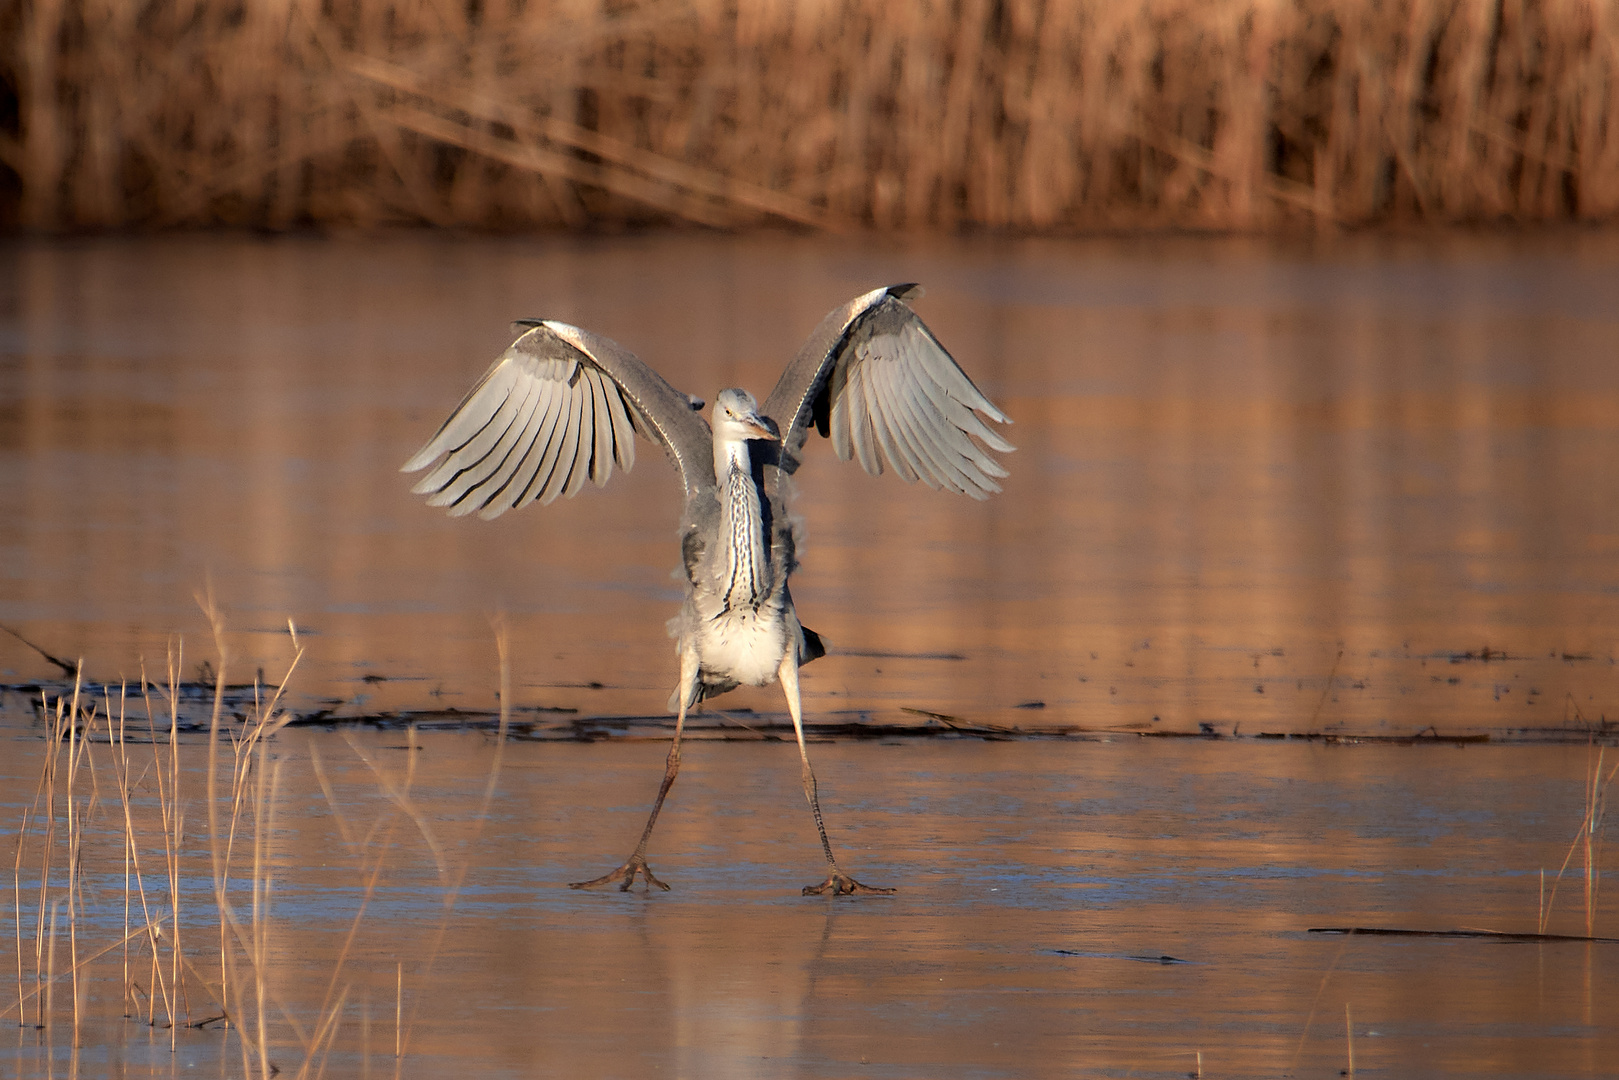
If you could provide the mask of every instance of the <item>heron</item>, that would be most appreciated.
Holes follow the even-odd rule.
[[[984,500],[1008,473],[992,455],[1015,448],[985,422],[1012,423],[978,389],[907,302],[922,295],[918,284],[897,284],[868,292],[829,312],[794,356],[762,407],[744,388],[721,389],[706,423],[701,399],[678,391],[632,353],[603,336],[554,320],[522,319],[512,325],[521,332],[402,471],[431,470],[411,489],[456,516],[477,512],[485,520],[536,500],[543,505],[580,490],[587,476],[598,486],[634,464],[636,435],[663,448],[678,474],[685,496],[679,526],[686,590],[680,613],[669,623],[679,662],[678,682],[668,704],[677,717],[664,775],[638,845],[617,869],[571,887],[630,889],[639,875],[649,889],[668,890],[647,864],[647,844],[679,769],[683,728],[689,709],[740,685],[780,684],[791,716],[801,763],[801,780],[829,869],[825,881],[803,887],[803,894],[892,893],[893,889],[861,884],[842,869],[829,841],[804,736],[798,669],[827,652],[820,636],[800,623],[789,588],[799,546],[799,524],[790,511],[793,482],[810,430],[830,439],[840,460],[854,459],[874,477],[892,469],[906,480]]]

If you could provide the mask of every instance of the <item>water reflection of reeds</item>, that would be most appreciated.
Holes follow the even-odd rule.
[[[1608,3],[1257,2],[1128,4],[966,0],[950,5],[548,1],[526,5],[373,0],[331,5],[97,0],[22,0],[0,17],[0,118],[0,219],[36,228],[228,223],[283,229],[305,223],[554,227],[678,220],[730,227],[782,220],[816,227],[921,230],[976,225],[1025,229],[1163,226],[1242,228],[1396,221],[1605,219],[1619,209],[1619,80],[1610,43],[1619,35],[1619,9]]]

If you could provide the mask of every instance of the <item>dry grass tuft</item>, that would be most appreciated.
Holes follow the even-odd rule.
[[[293,823],[278,822],[284,762],[268,752],[271,738],[293,719],[281,706],[281,695],[303,655],[295,626],[288,624],[294,654],[279,685],[260,689],[247,710],[225,709],[229,659],[223,618],[209,595],[199,599],[212,627],[216,645],[214,704],[202,771],[195,742],[184,750],[180,715],[182,652],[177,641],[170,648],[164,684],[104,690],[102,701],[91,700],[77,681],[72,694],[41,702],[46,726],[37,792],[17,831],[13,896],[16,996],[0,1013],[38,1030],[49,1047],[61,1047],[69,1018],[73,1051],[85,1044],[85,1024],[99,1025],[92,1038],[104,1043],[109,1016],[90,1012],[90,986],[121,978],[122,1015],[166,1032],[172,1050],[182,1029],[221,1025],[233,1034],[244,1076],[321,1076],[351,1002],[351,955],[380,879],[398,861],[394,835],[403,826],[418,829],[436,858],[446,891],[439,930],[429,953],[412,943],[406,958],[430,974],[470,867],[451,865],[411,792],[417,754],[410,755],[402,776],[381,767],[356,739],[349,742],[388,800],[388,810],[364,826],[351,823],[328,783],[318,755],[311,762],[356,865],[361,897],[311,1016],[275,994],[273,975],[286,948],[274,935],[272,838]],[[399,962],[395,1011],[395,1055],[408,1049],[405,963]],[[499,776],[501,751],[498,746],[478,826],[487,815]],[[498,629],[503,696],[509,680],[505,633]],[[185,807],[197,807],[200,785],[205,832],[186,820]],[[122,869],[122,892],[107,885],[115,876]]]
[[[266,0],[21,0],[2,11],[0,106],[0,214],[28,229],[245,225],[274,229],[402,223],[500,228],[687,221],[728,228],[786,221],[821,229],[944,230],[973,226],[1033,230],[1162,227],[1261,229],[1397,222],[1612,220],[1619,208],[1619,5],[1609,0],[1295,0],[1139,0],[1016,0],[913,4],[624,0],[270,2]]]

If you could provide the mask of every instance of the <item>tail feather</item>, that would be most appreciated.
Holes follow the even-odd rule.
[[[800,625],[801,639],[801,645],[799,651],[799,665],[801,666],[826,655],[827,651],[824,641],[815,631]]]

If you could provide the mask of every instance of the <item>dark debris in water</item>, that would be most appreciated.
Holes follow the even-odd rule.
[[[1571,942],[1619,944],[1619,938],[1539,933],[1520,933],[1473,929],[1439,930],[1369,927],[1352,927],[1330,928],[1310,928],[1307,933],[1324,935],[1475,939],[1508,942]]]
[[[1493,649],[1487,645],[1476,651],[1471,650],[1439,654],[1435,658],[1447,660],[1451,663],[1480,662],[1486,663],[1495,662],[1502,662],[1518,658],[1511,657],[1505,650]]]
[[[1085,951],[1065,949],[1044,950],[1051,955],[1084,958],[1107,959],[1119,959],[1166,966],[1192,964],[1193,961],[1174,957],[1167,954],[1155,955],[1144,955]]]
[[[1261,732],[1253,737],[1263,740],[1291,739],[1339,744],[1355,744],[1359,743],[1405,745],[1426,744],[1447,744],[1460,745],[1492,742],[1556,742],[1569,740],[1553,736],[1560,732],[1578,733],[1581,741],[1593,734],[1590,728],[1570,729],[1503,729],[1501,735],[1493,736],[1489,733],[1442,733],[1430,726],[1410,734],[1355,734],[1332,732],[1307,732],[1287,733]],[[1512,739],[1500,737],[1509,731],[1521,733],[1535,732],[1543,737]]]
[[[896,739],[973,739],[982,741],[1164,739],[1272,741],[1294,740],[1336,745],[1619,744],[1619,721],[1574,719],[1559,725],[1442,731],[1432,725],[1404,733],[1358,733],[1342,730],[1270,731],[1242,732],[1240,722],[1227,719],[1198,721],[1196,730],[1166,728],[1157,717],[1144,717],[1140,723],[1100,726],[1077,724],[1006,724],[904,706],[895,714],[856,709],[820,713],[805,722],[806,738],[817,742]],[[98,716],[124,709],[128,739],[146,738],[150,707],[152,737],[165,738],[171,723],[180,735],[205,734],[211,725],[216,687],[213,682],[189,681],[177,685],[172,706],[167,685],[83,683],[79,688],[81,707],[97,706]],[[573,707],[521,706],[508,711],[508,736],[524,741],[659,741],[671,738],[673,716],[584,713]],[[499,731],[501,720],[498,711],[450,708],[364,712],[363,701],[333,697],[289,708],[291,726],[354,726],[395,729]],[[687,718],[686,738],[715,741],[794,741],[793,728],[788,715],[712,708]],[[46,701],[72,701],[73,681],[44,681],[0,686],[0,713],[27,714],[43,727]],[[238,726],[274,699],[276,686],[235,682],[222,688],[221,719]],[[1020,713],[1044,713],[1043,703],[1026,702],[1008,707]]]

